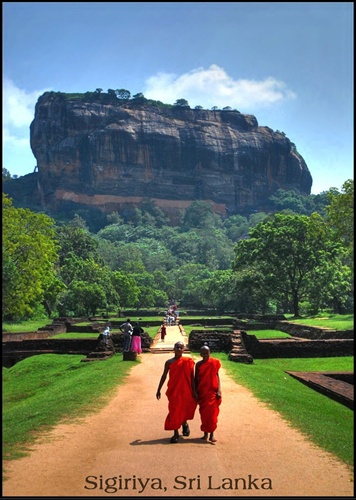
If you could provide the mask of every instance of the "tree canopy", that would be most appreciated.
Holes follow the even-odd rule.
[[[288,302],[295,316],[299,316],[300,302],[305,299],[313,300],[310,291],[317,284],[326,286],[322,279],[324,269],[328,269],[328,280],[336,280],[339,268],[338,252],[339,246],[333,239],[330,229],[320,215],[315,214],[311,216],[275,214],[249,231],[249,239],[243,240],[237,244],[234,269],[256,268],[259,272],[259,276],[268,295],[279,303]]]
[[[55,221],[46,215],[32,212],[28,209],[16,208],[12,205],[12,200],[3,194],[3,216],[2,220],[3,254],[3,317],[29,318],[39,303],[43,303],[46,291],[55,281],[56,271],[55,267],[59,258],[59,245],[56,239],[55,226]]]
[[[48,315],[71,315],[94,314],[99,309],[108,311],[129,307],[165,307],[169,297],[176,297],[181,307],[206,308],[239,313],[293,312],[297,317],[301,312],[332,308],[335,313],[353,309],[353,181],[346,181],[341,193],[334,188],[317,199],[307,201],[292,192],[276,193],[274,201],[279,210],[269,213],[262,212],[221,216],[214,213],[209,203],[198,199],[178,215],[173,225],[151,199],[120,213],[106,214],[80,208],[68,221],[58,217],[57,221],[41,213],[35,213],[23,208],[15,208],[9,198],[3,195],[3,318],[29,318],[42,303]]]

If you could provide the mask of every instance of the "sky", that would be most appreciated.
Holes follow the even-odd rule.
[[[3,165],[12,175],[21,176],[33,172],[37,163],[30,147],[30,125],[33,119],[37,100],[45,91],[76,92],[82,93],[98,89],[128,89],[132,95],[143,93],[145,97],[173,104],[179,99],[186,99],[192,108],[199,105],[206,109],[229,107],[255,116],[260,126],[267,126],[276,131],[284,132],[304,159],[313,178],[312,195],[334,188],[341,190],[344,182],[353,176],[353,2],[3,2]]]

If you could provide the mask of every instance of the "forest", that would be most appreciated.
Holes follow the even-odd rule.
[[[353,312],[353,180],[346,180],[339,192],[335,187],[317,195],[302,196],[293,191],[278,190],[270,199],[273,209],[270,213],[257,212],[246,215],[221,216],[214,213],[208,203],[197,200],[179,214],[179,221],[173,225],[160,209],[148,199],[138,208],[133,207],[123,213],[106,214],[91,208],[52,215],[14,206],[11,198],[3,193],[3,321],[22,320],[46,317],[53,319],[60,316],[94,316],[100,312],[119,311],[124,308],[164,310],[171,299],[181,308],[212,310],[216,314],[229,313],[260,314],[291,313],[296,317],[306,314],[314,314],[327,309],[339,314]],[[12,182],[7,178],[3,173],[3,182]]]

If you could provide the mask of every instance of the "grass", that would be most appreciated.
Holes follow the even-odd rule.
[[[102,408],[115,391],[116,387],[124,382],[131,368],[136,362],[122,362],[122,355],[116,355],[103,362],[81,363],[82,355],[68,355],[44,354],[27,358],[10,368],[3,368],[3,459],[8,460],[15,459],[28,454],[33,443],[39,440],[44,430],[48,430],[60,422],[72,421]]]
[[[284,338],[292,338],[290,337],[292,336],[287,333],[272,329],[273,330],[248,330],[245,332],[249,335],[253,335],[258,339],[263,339]]]
[[[222,362],[223,366],[235,381],[252,391],[257,398],[279,413],[293,427],[298,429],[313,442],[324,450],[333,454],[349,466],[353,466],[354,456],[353,434],[354,430],[354,412],[343,405],[313,390],[285,373],[287,371],[353,371],[353,357],[272,359],[254,360],[253,365],[228,361],[226,354],[214,352],[213,356],[219,358]]]
[[[18,321],[10,321],[2,323],[2,331],[5,333],[13,333],[32,332],[36,332],[40,328],[45,326],[53,322],[47,318],[45,319],[36,320]]]
[[[10,368],[3,368],[3,458],[8,461],[28,454],[33,443],[39,440],[43,433],[60,422],[73,421],[103,407],[113,393],[118,384],[124,383],[127,375],[135,362],[123,362],[120,354],[100,363],[80,363],[83,356],[44,354],[28,358]],[[224,367],[236,382],[250,389],[256,397],[281,414],[283,418],[306,435],[311,441],[349,465],[353,465],[353,411],[306,386],[285,373],[285,371],[353,371],[353,357],[254,360],[252,365],[230,362],[225,353],[214,353],[222,362]],[[311,326],[323,326],[333,329],[353,329],[353,315],[330,315],[326,316],[292,320]],[[48,320],[39,320],[31,322],[4,323],[3,331],[32,332],[47,324]],[[288,337],[288,334],[274,330],[251,330],[247,332],[259,338]],[[98,333],[79,334],[59,334],[55,338],[96,338]],[[153,339],[157,333],[158,326],[143,328]],[[188,335],[197,326],[187,325],[183,327]]]
[[[316,316],[312,316],[305,318],[301,318],[295,319],[292,317],[288,317],[288,321],[299,324],[316,327],[323,327],[338,330],[353,330],[354,326],[354,315],[352,314],[345,315],[331,314],[320,314]]]

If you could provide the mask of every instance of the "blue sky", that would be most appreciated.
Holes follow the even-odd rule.
[[[313,178],[312,194],[317,194],[333,187],[340,189],[343,183],[353,175],[353,2],[60,2],[3,2],[3,165],[11,174],[20,176],[33,172],[36,162],[30,148],[29,129],[37,99],[44,91],[80,92],[126,88],[133,95],[142,92],[146,97],[173,104],[177,99],[186,99],[192,108],[199,104],[205,108],[229,106],[243,113],[255,115],[260,125],[284,132],[295,145],[307,164]]]

